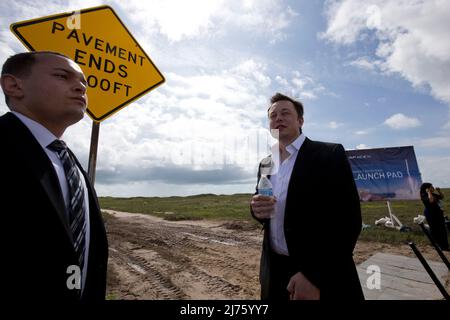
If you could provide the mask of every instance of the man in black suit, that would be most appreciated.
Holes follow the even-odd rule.
[[[106,234],[96,194],[85,172],[74,155],[60,139],[67,128],[83,118],[87,105],[86,80],[80,67],[66,56],[53,52],[31,52],[17,54],[7,59],[2,68],[1,85],[9,112],[0,117],[0,167],[2,171],[0,182],[1,244],[1,287],[5,295],[12,299],[83,301],[97,301],[105,299],[108,250]]]
[[[301,130],[303,123],[303,104],[289,97],[278,93],[271,98],[271,103],[268,113],[271,133],[277,132],[278,142],[274,147],[271,155],[259,164],[258,182],[262,174],[267,174],[273,186],[273,196],[255,194],[251,201],[251,212],[254,218],[263,224],[264,238],[260,269],[261,295],[262,299],[277,300],[301,299],[320,300],[345,299],[360,300],[364,298],[352,255],[362,224],[359,198],[349,163],[342,145],[313,141],[305,137]]]

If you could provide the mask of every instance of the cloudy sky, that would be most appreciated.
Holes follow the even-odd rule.
[[[450,2],[446,0],[365,1],[361,0],[328,1],[310,0],[208,0],[46,1],[45,7],[37,0],[18,1],[6,0],[0,2],[0,59],[2,63],[9,55],[26,50],[8,29],[13,22],[105,4],[112,6],[144,49],[166,78],[166,83],[101,123],[97,168],[96,187],[99,195],[126,196],[162,196],[207,193],[225,194],[253,192],[258,161],[266,155],[268,142],[266,111],[270,97],[276,90],[298,98],[305,104],[305,133],[310,139],[342,143],[346,149],[387,147],[413,145],[423,179],[444,187],[450,187],[450,25]],[[86,166],[89,152],[91,121],[87,115],[82,121],[67,130],[64,138]],[[0,115],[8,110],[1,98]]]

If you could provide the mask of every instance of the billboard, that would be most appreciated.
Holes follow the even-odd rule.
[[[414,151],[413,146],[405,146],[401,147],[396,147],[369,149],[351,150],[346,151],[347,156],[352,169],[353,175],[359,194],[361,201],[412,200],[420,199],[419,191],[422,181]]]

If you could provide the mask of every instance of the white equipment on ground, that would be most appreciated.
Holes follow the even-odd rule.
[[[427,229],[429,229],[429,225],[423,222],[427,219],[426,218],[424,215],[418,215],[418,216],[413,218],[413,222],[417,224],[419,224],[423,223],[424,227]]]
[[[410,231],[409,227],[403,225],[400,221],[392,212],[389,201],[387,201],[387,205],[390,217],[385,216],[384,218],[379,219],[375,221],[375,225],[379,226],[380,225],[384,225],[385,227],[394,228],[400,231]]]

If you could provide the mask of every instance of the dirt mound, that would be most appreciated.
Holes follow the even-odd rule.
[[[226,222],[220,225],[220,227],[221,227],[232,230],[250,231],[257,230],[258,228],[258,226],[249,222],[245,221],[229,221],[231,222]]]

